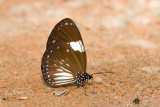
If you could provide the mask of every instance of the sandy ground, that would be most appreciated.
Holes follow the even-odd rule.
[[[75,107],[109,107],[113,106],[130,107],[134,106],[141,107],[158,107],[160,104],[160,0],[89,0],[84,1],[80,0],[34,0],[36,1],[28,0],[0,0],[0,107],[32,107],[45,107],[49,106],[56,107]],[[56,23],[67,17],[72,18],[78,25],[83,38],[87,53],[87,72],[91,74],[96,72],[109,71],[114,72],[114,74],[100,75],[95,75],[94,78],[100,77],[102,79],[102,83],[96,84],[95,94],[92,94],[93,86],[91,85],[87,85],[87,92],[88,96],[84,96],[84,87],[74,87],[67,96],[63,95],[58,97],[53,94],[54,91],[60,91],[65,88],[52,88],[46,85],[43,80],[40,67],[41,63],[41,59],[44,52],[48,36]],[[140,98],[140,104],[134,104],[133,101],[135,98]]]

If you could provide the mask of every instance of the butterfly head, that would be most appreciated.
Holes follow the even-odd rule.
[[[93,76],[88,74],[88,80],[93,80]]]

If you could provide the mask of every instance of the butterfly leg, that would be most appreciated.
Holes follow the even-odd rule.
[[[86,88],[87,90],[86,83],[85,81],[85,88],[84,86],[85,95],[88,96],[86,93]]]
[[[92,83],[94,87],[93,88],[93,93],[94,95],[95,85],[93,81],[93,80],[92,78]]]
[[[73,84],[69,90],[65,95],[69,94],[73,86]]]

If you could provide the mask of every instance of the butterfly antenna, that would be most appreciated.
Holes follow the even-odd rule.
[[[92,78],[92,83],[94,87],[93,88],[93,93],[94,95],[95,85],[93,81],[93,80]]]
[[[106,76],[106,74],[104,73],[110,73],[115,74],[113,72],[107,71],[109,72],[100,72],[94,73],[91,75],[98,74],[102,74]]]
[[[87,87],[86,86],[86,81],[85,84],[85,88],[84,89],[86,97],[87,96],[86,91]]]

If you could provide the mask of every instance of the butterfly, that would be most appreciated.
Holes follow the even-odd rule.
[[[82,38],[80,33],[75,23],[70,18],[66,18],[62,20],[53,28],[53,29],[49,36],[47,43],[46,49],[42,58],[42,62],[41,67],[43,78],[48,85],[55,87],[72,86],[76,85],[77,86],[84,86],[84,84],[86,88],[86,82],[87,84],[88,80],[92,80],[93,82],[93,76],[87,73],[86,72],[86,63],[87,61],[86,52]]]

